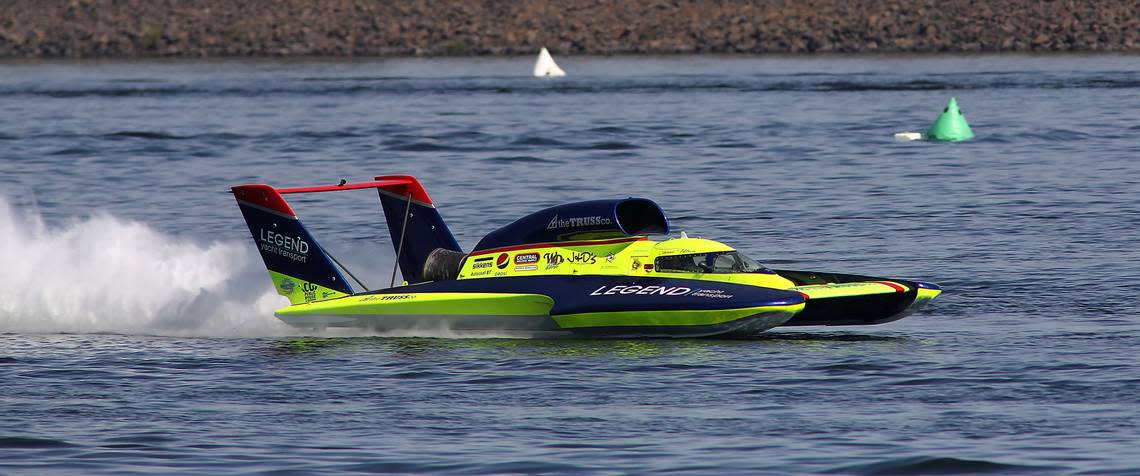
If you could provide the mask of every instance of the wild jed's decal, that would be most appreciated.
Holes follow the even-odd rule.
[[[630,285],[614,285],[610,286],[602,286],[590,293],[589,296],[622,295],[627,295],[631,294],[642,295],[683,296],[703,297],[725,299],[731,298],[734,296],[718,289],[698,289],[694,291],[692,288],[681,286],[660,286],[652,285],[648,286]]]
[[[553,230],[565,228],[572,228],[589,226],[612,225],[612,219],[600,216],[578,217],[562,219],[556,214],[547,226],[547,230]]]
[[[556,252],[549,252],[544,254],[544,258],[547,263],[545,269],[549,270],[558,268],[564,261],[564,259],[562,255]]]
[[[259,229],[259,248],[263,251],[273,253],[292,260],[303,263],[306,262],[307,256],[310,246],[308,243],[299,237],[294,237],[281,234],[271,230]]]

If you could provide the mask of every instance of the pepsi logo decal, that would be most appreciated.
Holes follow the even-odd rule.
[[[497,257],[496,262],[496,267],[499,269],[505,269],[508,265],[509,261],[509,257],[507,253],[502,253]]]

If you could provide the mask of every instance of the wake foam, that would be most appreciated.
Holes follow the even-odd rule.
[[[39,212],[19,210],[4,197],[0,197],[0,333],[13,332],[50,333],[109,333],[188,336],[274,336],[292,334],[289,328],[274,317],[272,311],[289,303],[274,292],[254,248],[243,243],[200,243],[166,235],[138,222],[123,220],[102,211],[55,228],[47,226]]]

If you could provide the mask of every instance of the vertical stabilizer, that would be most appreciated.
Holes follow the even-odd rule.
[[[394,248],[399,257],[398,262],[404,280],[411,284],[424,281],[424,265],[429,255],[438,248],[456,252],[462,252],[458,244],[425,190],[415,177],[406,175],[376,176],[376,182],[391,182],[378,188],[379,196]]]
[[[547,48],[543,47],[539,53],[535,64],[533,73],[535,77],[561,77],[567,75],[554,61]]]
[[[303,225],[293,210],[276,189],[267,185],[240,185],[231,189],[278,293],[288,298],[292,304],[300,304],[342,297],[354,293],[340,271]]]

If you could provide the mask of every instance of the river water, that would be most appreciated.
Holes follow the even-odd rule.
[[[568,78],[529,78],[530,58],[279,62],[0,62],[0,473],[138,473],[727,474],[1140,474],[1140,376],[1137,283],[1140,278],[1140,56],[826,57],[679,57],[560,58]],[[286,301],[274,294],[227,187],[249,181],[284,186],[325,184],[399,173],[418,175],[464,247],[524,213],[567,201],[624,196],[651,197],[664,207],[676,231],[726,241],[770,266],[913,278],[939,283],[946,292],[925,311],[893,324],[869,327],[779,329],[753,340],[528,340],[448,336],[301,335],[271,316]],[[373,193],[343,193],[293,201],[320,241],[374,288],[387,283],[394,255]],[[894,142],[893,132],[924,130],[954,96],[978,137],[965,143]]]

